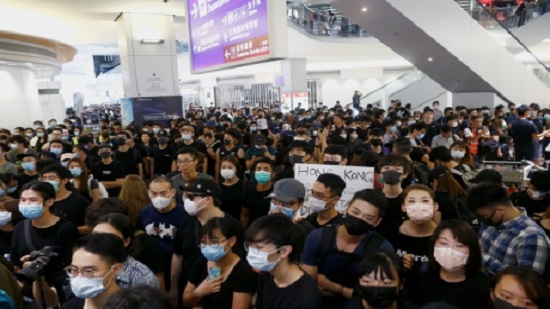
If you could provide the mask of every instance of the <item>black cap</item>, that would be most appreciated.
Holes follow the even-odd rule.
[[[492,169],[485,169],[480,172],[473,178],[468,181],[471,183],[495,183],[499,184],[502,183],[502,175],[498,172]]]
[[[258,146],[262,146],[265,145],[267,140],[265,136],[261,133],[258,133],[254,136],[253,141],[254,145]]]
[[[215,182],[212,178],[208,176],[204,178],[198,178],[195,182],[188,184],[179,187],[182,191],[192,193],[196,193],[214,197],[215,198],[221,198],[221,189],[218,183]]]
[[[442,166],[435,166],[434,169],[429,172],[429,177],[430,181],[432,181],[444,176],[448,173],[448,169]]]

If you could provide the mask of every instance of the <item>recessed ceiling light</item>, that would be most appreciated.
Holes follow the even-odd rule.
[[[429,62],[432,62],[433,60],[432,56],[431,58],[430,56],[428,59]]]
[[[366,12],[367,11],[367,7],[363,7],[362,10],[362,12]]]

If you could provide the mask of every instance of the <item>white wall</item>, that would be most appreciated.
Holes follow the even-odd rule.
[[[33,121],[37,119],[42,119],[41,107],[39,98],[35,72],[32,69],[20,66],[0,65],[0,111],[0,127],[11,130],[18,126],[31,126]]]
[[[423,106],[431,106],[432,101],[439,101],[441,106],[447,106],[447,91],[437,83],[428,77],[427,77],[419,81],[418,81],[403,89],[390,95],[390,100],[401,100],[403,104],[410,103],[413,108],[427,101],[431,101],[428,105]]]

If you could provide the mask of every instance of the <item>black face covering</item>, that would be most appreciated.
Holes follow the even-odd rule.
[[[224,145],[231,145],[232,141],[233,140],[228,139],[224,139]]]
[[[126,139],[122,138],[118,138],[116,139],[116,143],[118,146],[122,146],[126,144]]]
[[[324,161],[323,164],[326,165],[340,165],[341,162],[335,161]]]
[[[371,143],[372,145],[377,147],[381,145],[382,143],[383,142],[379,139],[371,139]]]
[[[111,154],[110,152],[102,152],[104,153],[100,153],[100,156],[103,158],[108,158],[112,155]]]
[[[382,173],[381,181],[386,184],[393,185],[398,184],[400,181],[400,177],[402,174],[394,170],[389,170]]]
[[[348,214],[346,214],[346,215],[343,219],[343,224],[349,234],[354,236],[363,235],[373,228],[373,226],[367,222],[361,219]]]
[[[158,140],[157,140],[160,146],[161,145],[166,145],[168,140],[166,139],[168,138],[158,138]]]
[[[290,164],[294,165],[295,164],[303,163],[304,156],[296,155],[291,155],[290,154],[289,159]]]
[[[103,133],[102,136],[104,139],[109,138],[109,133]]]
[[[368,303],[370,307],[379,308],[386,308],[392,305],[397,299],[397,287],[370,287],[360,286],[360,294],[363,299]]]

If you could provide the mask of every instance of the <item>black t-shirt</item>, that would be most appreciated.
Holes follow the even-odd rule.
[[[138,175],[139,173],[138,164],[142,163],[141,155],[137,149],[130,148],[127,152],[115,151],[115,160],[120,162],[124,164],[125,170],[128,174],[134,174]]]
[[[171,171],[172,165],[172,155],[173,149],[168,145],[165,149],[161,149],[160,150],[158,146],[153,149],[152,157],[154,158],[154,174],[165,175]]]
[[[490,288],[487,276],[480,272],[462,282],[447,282],[441,279],[439,275],[439,271],[436,272],[429,270],[419,283],[421,290],[421,298],[419,304],[424,304],[432,302],[439,302],[444,301],[463,309],[480,308],[484,308],[488,301]]]
[[[252,186],[247,188],[244,192],[243,202],[243,208],[247,208],[249,211],[249,225],[254,221],[259,218],[268,214],[270,207],[270,199],[265,198],[274,190],[272,185],[268,190],[264,191],[257,191],[256,186]]]
[[[13,233],[13,231],[4,231],[0,230],[0,255],[3,256],[6,254],[9,254],[11,245],[11,241]]]
[[[213,159],[207,151],[206,155],[208,164],[207,167],[207,174],[211,175],[211,176],[215,177],[215,171],[216,163],[215,156]],[[221,146],[221,142],[218,140],[217,140],[211,145],[209,145],[213,152],[216,153],[216,152]]]
[[[322,298],[316,281],[313,279],[305,272],[299,279],[287,287],[279,288],[274,281],[274,277],[269,273],[265,272],[260,275],[257,291],[256,308],[259,309],[279,309],[283,308],[288,309],[315,309],[322,308],[323,306]]]
[[[30,228],[30,239],[35,248],[29,248],[25,239],[25,223],[28,219],[21,221],[15,226],[12,238],[10,253],[10,260],[19,266],[23,266],[19,259],[23,256],[31,253],[34,249],[39,250],[47,246],[53,246],[55,250],[59,255],[64,265],[68,265],[71,259],[73,244],[79,238],[79,233],[75,225],[62,217],[53,225],[46,228],[35,228],[30,221],[28,224]]]
[[[85,214],[86,210],[90,203],[90,201],[79,194],[74,192],[72,192],[68,197],[62,200],[54,202],[52,210],[55,215],[66,219],[73,223],[77,227],[85,225]]]
[[[384,236],[387,237],[386,235],[390,234],[404,222],[405,214],[402,210],[402,193],[398,197],[394,198],[386,198],[388,205],[387,209],[380,224],[374,229]]]
[[[241,259],[236,264],[227,278],[221,285],[219,292],[211,294],[202,298],[201,304],[204,309],[214,308],[217,309],[232,308],[233,298],[233,293],[243,293],[254,294],[256,290],[258,276],[252,269],[247,262]],[[208,277],[207,260],[202,256],[195,264],[189,275],[189,282],[197,287]]]
[[[339,213],[334,217],[328,221],[325,225],[320,225],[317,220],[318,216],[318,213],[312,213],[312,214],[308,216],[308,217],[304,219],[309,222],[314,228],[319,228],[324,226],[335,225],[339,224],[342,220],[343,216]]]
[[[138,261],[147,266],[154,274],[158,274],[164,272],[167,266],[165,261],[158,260],[163,256],[162,250],[160,246],[153,238],[142,232],[138,231],[135,235],[130,250],[131,255]]]
[[[92,166],[91,172],[94,178],[98,181],[115,181],[118,179],[123,179],[126,175],[125,170],[123,164],[117,161],[113,161],[109,164],[104,164],[101,160]],[[117,197],[120,192],[120,188],[112,188],[107,190],[110,197]]]
[[[524,147],[533,146],[533,139],[532,135],[537,133],[537,130],[534,124],[530,120],[524,119],[518,119],[512,123],[511,135],[514,141],[515,147]]]
[[[522,190],[511,195],[511,199],[514,205],[517,206],[524,207],[526,210],[528,215],[531,216],[536,213],[544,213],[550,205],[550,194],[546,194],[546,196],[541,200],[534,200],[530,198],[526,190]]]
[[[24,185],[39,178],[39,174],[38,174],[31,176],[28,175],[23,172],[22,172],[17,176],[18,182],[19,189],[20,188]]]
[[[240,220],[241,207],[243,206],[243,194],[244,190],[243,185],[243,179],[238,179],[240,180],[231,186],[227,186],[222,183],[220,183],[222,198],[221,197],[222,204],[220,208],[234,218]]]
[[[173,160],[177,160],[177,154],[178,150],[184,147],[188,147],[193,148],[197,151],[201,153],[206,155],[207,153],[207,149],[205,144],[199,141],[195,140],[192,143],[188,145],[180,141],[181,142],[176,143],[176,147],[173,150]]]
[[[358,297],[354,297],[346,303],[344,305],[341,309],[364,309],[362,301],[362,298]],[[417,307],[413,304],[406,300],[400,297],[398,297],[397,302],[397,309],[417,309]]]
[[[62,305],[61,308],[62,309],[83,309],[85,304],[85,299],[76,297],[73,297]]]
[[[97,157],[90,154],[89,153],[84,161],[84,162],[88,170],[90,170],[93,165],[99,161],[100,161],[100,158]]]

